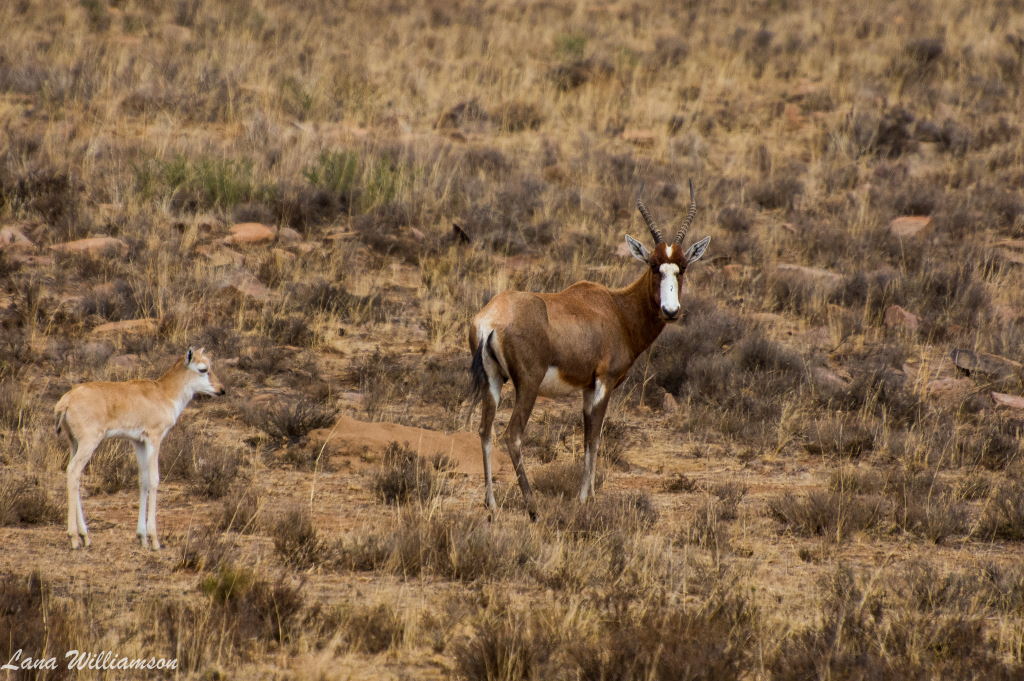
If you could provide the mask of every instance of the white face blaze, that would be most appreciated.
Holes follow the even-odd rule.
[[[660,304],[664,313],[669,316],[674,316],[678,313],[680,308],[679,287],[679,265],[666,263],[661,265],[659,269],[662,275],[660,291]]]

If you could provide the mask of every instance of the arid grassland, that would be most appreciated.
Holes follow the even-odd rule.
[[[0,665],[14,654],[61,657],[70,649],[178,659],[177,679],[402,679],[602,680],[1024,679],[1024,221],[1024,4],[1018,0],[654,2],[420,2],[9,0],[0,7]],[[685,213],[693,177],[700,211],[689,239],[712,235],[709,253],[689,274],[683,321],[669,326],[615,394],[604,431],[596,500],[577,505],[582,439],[579,398],[539,401],[527,434],[527,466],[539,496],[540,520],[530,524],[504,449],[495,449],[500,513],[487,520],[475,416],[468,422],[467,321],[493,294],[508,288],[553,292],[581,279],[624,286],[643,270],[623,246],[625,232],[650,241],[633,203],[640,195],[669,231]],[[135,541],[136,463],[128,445],[108,442],[87,467],[83,488],[93,547],[72,553],[64,528],[66,443],[54,433],[52,405],[75,382],[158,376],[191,346],[206,348],[229,394],[193,401],[162,447],[159,518],[163,551],[144,551]],[[1,678],[140,680],[147,672],[0,672]],[[497,431],[508,419],[509,386]]]

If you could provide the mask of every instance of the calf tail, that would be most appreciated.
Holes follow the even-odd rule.
[[[55,428],[58,435],[60,435],[65,424],[66,415],[68,407],[68,394],[63,395],[54,407],[55,419]]]

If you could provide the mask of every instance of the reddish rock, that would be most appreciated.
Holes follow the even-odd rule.
[[[791,276],[809,281],[814,281],[829,284],[838,284],[842,278],[840,274],[825,269],[793,264],[781,263],[775,267],[776,274]]]
[[[270,300],[274,297],[274,293],[251,274],[245,271],[239,271],[228,277],[222,284],[220,290],[227,292],[232,292],[243,297],[251,298],[258,301],[264,302]]]
[[[33,249],[35,245],[21,230],[13,226],[6,226],[0,229],[0,250],[13,249]]]
[[[647,148],[653,147],[657,139],[654,131],[647,129],[627,129],[622,134],[622,139],[627,142],[635,146]]]
[[[158,328],[158,320],[154,318],[142,318],[144,319],[129,320],[105,323],[93,328],[91,333],[99,335],[129,333],[132,334],[152,334],[157,332]]]
[[[226,267],[240,267],[244,262],[244,256],[240,253],[234,250],[222,246],[204,245],[196,247],[196,252],[202,255],[208,259],[211,266],[215,268]]]
[[[1014,360],[988,353],[976,352],[965,349],[955,349],[951,351],[950,356],[956,366],[967,374],[977,373],[996,378],[1003,378],[1020,375],[1024,365]]]
[[[996,405],[1019,410],[1024,409],[1024,397],[1015,395],[992,391],[991,395],[996,404]]]
[[[891,305],[885,310],[884,319],[884,323],[886,327],[901,330],[912,333],[917,331],[920,321],[918,316],[898,305]]]
[[[50,246],[52,250],[64,253],[83,253],[93,255],[126,255],[129,249],[127,244],[120,239],[108,236],[96,236]]]
[[[835,372],[825,367],[815,367],[811,369],[811,377],[813,382],[818,388],[837,392],[842,391],[850,387],[850,383]]]
[[[892,234],[900,238],[912,238],[923,234],[932,227],[932,219],[928,216],[902,216],[892,220],[889,225],[889,229]]]
[[[110,358],[107,363],[110,367],[126,370],[133,370],[141,366],[142,362],[141,357],[136,354],[126,354],[124,355],[120,355]]]
[[[928,383],[926,387],[926,394],[930,397],[941,399],[950,399],[961,400],[974,390],[974,382],[967,378],[960,378],[946,377],[933,380]]]
[[[276,238],[276,233],[274,229],[266,225],[259,223],[239,223],[232,226],[229,231],[229,236],[225,238],[224,242],[239,245],[253,245],[271,242]]]

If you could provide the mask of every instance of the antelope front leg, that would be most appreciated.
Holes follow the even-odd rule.
[[[586,502],[589,497],[595,494],[596,462],[601,432],[609,396],[601,380],[596,380],[594,388],[584,391],[584,436],[585,446],[584,467],[580,492],[578,498],[581,503]]]

